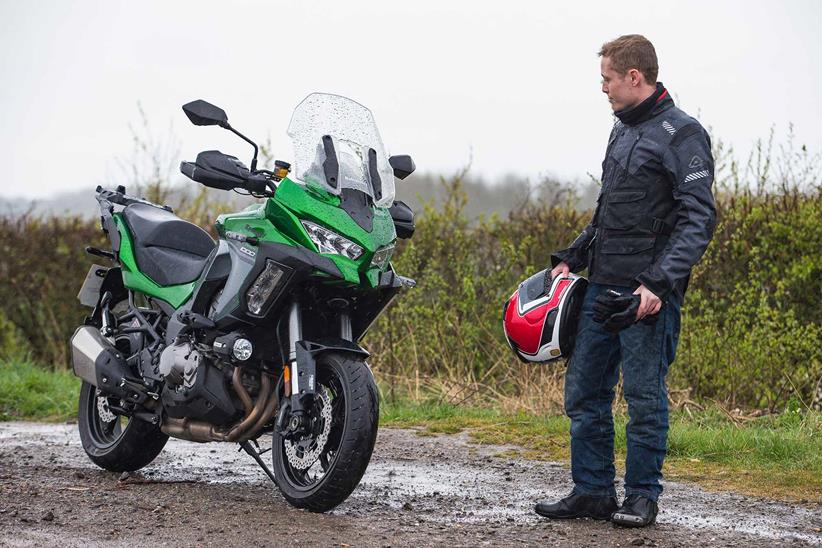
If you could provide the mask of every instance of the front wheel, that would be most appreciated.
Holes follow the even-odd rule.
[[[344,501],[357,486],[367,467],[375,444],[378,425],[378,395],[372,374],[365,362],[345,354],[327,353],[318,357],[316,367],[317,383],[314,403],[309,411],[310,433],[300,439],[284,439],[276,430],[273,436],[272,454],[274,473],[278,487],[288,502],[297,507],[316,512],[328,511]]]

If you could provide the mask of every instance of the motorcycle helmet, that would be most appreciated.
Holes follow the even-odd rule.
[[[503,328],[507,341],[520,360],[524,362],[545,362],[570,356],[574,345],[578,318],[587,285],[585,278],[570,273],[567,277],[558,276],[551,281],[549,271],[543,270],[522,282],[503,307]]]

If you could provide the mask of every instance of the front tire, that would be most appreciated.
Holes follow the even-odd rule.
[[[377,388],[370,370],[364,361],[339,353],[327,353],[318,357],[316,371],[317,378],[316,403],[311,414],[315,421],[315,436],[309,436],[299,442],[287,440],[275,431],[273,435],[272,454],[274,473],[279,490],[291,505],[315,512],[324,512],[332,509],[345,500],[357,486],[369,463],[377,436],[379,403]],[[330,428],[325,428],[325,418],[331,414]]]
[[[116,415],[109,410],[104,396],[99,395],[96,387],[84,381],[80,391],[78,421],[78,426],[82,445],[90,460],[103,469],[114,472],[135,471],[149,464],[162,450],[168,439],[167,435],[160,431],[159,427],[138,419]]]

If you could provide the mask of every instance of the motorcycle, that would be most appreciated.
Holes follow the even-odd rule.
[[[294,145],[294,165],[277,160],[272,170],[257,168],[258,145],[231,126],[224,110],[200,99],[182,106],[189,120],[197,126],[218,126],[230,131],[255,147],[249,168],[236,158],[215,150],[200,152],[194,162],[181,162],[180,170],[189,178],[211,188],[237,191],[263,200],[237,213],[220,215],[216,221],[217,243],[203,229],[174,215],[172,208],[127,195],[124,186],[113,190],[97,187],[102,229],[109,237],[111,250],[86,247],[87,253],[110,260],[114,266],[91,266],[78,298],[93,311],[71,337],[73,372],[82,380],[77,421],[83,448],[93,463],[109,471],[134,471],[152,463],[170,437],[196,442],[236,442],[259,464],[290,504],[316,512],[328,511],[349,497],[368,467],[378,429],[379,394],[361,340],[377,317],[402,290],[416,283],[395,273],[391,260],[397,238],[410,238],[415,230],[413,212],[395,197],[394,177],[404,179],[416,169],[408,155],[388,156],[370,110],[342,96],[312,93],[293,112],[288,133]],[[271,434],[271,468],[263,461],[258,438]]]

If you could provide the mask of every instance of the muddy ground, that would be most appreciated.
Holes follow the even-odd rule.
[[[26,423],[0,423],[0,545],[119,546],[223,546],[227,545],[322,546],[426,546],[430,545],[501,546],[705,546],[822,545],[822,506],[787,504],[735,495],[709,493],[691,485],[667,483],[657,526],[641,530],[619,529],[608,523],[588,521],[547,521],[531,512],[536,499],[562,497],[568,490],[569,473],[563,465],[498,457],[507,447],[473,445],[466,434],[431,437],[419,436],[415,430],[382,429],[370,466],[359,487],[347,501],[329,514],[317,515],[291,508],[253,461],[233,444],[197,444],[171,439],[162,454],[149,467],[126,478],[96,468],[84,455],[75,426]]]

